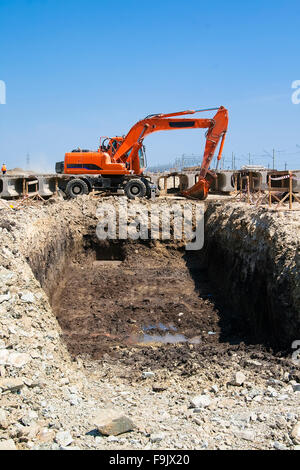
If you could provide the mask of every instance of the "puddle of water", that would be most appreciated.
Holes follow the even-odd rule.
[[[182,334],[176,333],[177,329],[174,325],[170,324],[166,325],[160,322],[155,325],[151,325],[143,326],[142,330],[144,334],[139,336],[137,335],[132,335],[129,340],[130,343],[140,343],[144,344],[155,343],[167,344],[168,343],[173,344],[180,343],[201,344],[201,337],[197,336],[189,339]],[[152,334],[146,333],[152,330],[156,330],[159,329],[166,334]],[[171,333],[170,331],[175,332]]]
[[[164,344],[171,343],[169,344],[183,343],[187,342],[191,344],[200,344],[201,340],[200,336],[189,339],[187,338],[182,334],[174,334],[166,333],[164,336],[155,334],[153,335],[148,334],[144,334],[143,336],[131,338],[132,341],[138,343],[160,343]]]
[[[156,342],[163,343],[170,343],[174,344],[175,343],[186,342],[186,339],[184,335],[180,334],[172,335],[168,333],[167,334],[163,336],[159,335],[149,335],[145,334],[141,342],[146,343]]]
[[[177,328],[173,325],[171,324],[167,326],[160,322],[156,325],[152,325],[144,326],[143,325],[142,330],[145,332],[155,329],[158,329],[163,331],[167,331],[171,330],[173,331],[177,331]]]

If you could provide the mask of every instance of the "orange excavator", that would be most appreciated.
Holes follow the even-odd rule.
[[[93,189],[103,191],[113,191],[124,190],[126,195],[130,198],[150,196],[151,192],[151,181],[145,177],[143,173],[146,167],[145,148],[143,142],[145,137],[153,132],[169,130],[207,128],[204,154],[197,183],[182,193],[186,197],[201,199],[205,199],[215,175],[209,168],[219,141],[220,145],[217,160],[221,159],[228,122],[228,111],[222,106],[218,108],[211,108],[200,110],[190,110],[167,114],[152,114],[137,122],[130,130],[126,136],[100,139],[100,145],[97,151],[82,150],[79,148],[65,155],[65,161],[56,163],[56,172],[71,176],[63,179],[64,185],[63,189],[69,197],[75,197],[81,194],[87,194]],[[190,118],[182,118],[181,116],[189,115],[216,110],[218,110],[212,119]]]

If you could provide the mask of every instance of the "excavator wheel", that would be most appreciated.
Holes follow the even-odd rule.
[[[147,190],[145,183],[140,179],[132,179],[127,182],[127,183],[124,188],[125,193],[128,198],[131,199],[135,199],[136,197],[141,198],[146,196]]]
[[[149,180],[145,179],[147,178],[142,178],[142,180],[146,187],[146,197],[149,198],[151,197],[151,188]]]
[[[70,181],[69,181],[66,187],[65,194],[70,198],[75,198],[80,195],[88,194],[89,190],[88,186],[84,180],[77,178]]]

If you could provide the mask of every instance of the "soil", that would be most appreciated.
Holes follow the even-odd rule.
[[[72,357],[87,356],[95,360],[105,359],[118,360],[131,367],[131,376],[142,367],[156,369],[162,368],[173,370],[183,366],[183,375],[193,375],[204,363],[214,361],[223,362],[226,368],[234,352],[251,352],[254,358],[264,358],[276,363],[276,358],[260,345],[245,344],[247,337],[245,332],[235,330],[235,325],[230,320],[231,312],[218,301],[218,289],[209,281],[206,270],[202,270],[194,254],[168,247],[158,243],[153,247],[134,243],[94,249],[89,241],[84,252],[76,255],[65,269],[65,274],[52,299],[52,306],[63,331],[63,338]]]

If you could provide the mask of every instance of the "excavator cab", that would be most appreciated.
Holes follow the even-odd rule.
[[[110,139],[109,137],[104,137],[100,137],[100,142],[99,149],[102,152],[108,152],[110,148],[110,147],[109,143]],[[103,138],[103,141],[101,141],[102,138]]]

